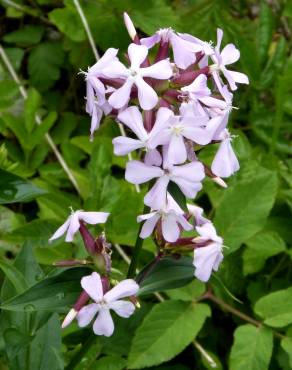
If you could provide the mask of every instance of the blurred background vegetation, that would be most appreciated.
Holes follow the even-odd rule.
[[[234,107],[230,120],[231,131],[236,137],[233,142],[241,164],[241,171],[228,182],[228,190],[220,189],[207,180],[197,201],[214,221],[228,248],[222,268],[209,284],[219,301],[209,300],[212,310],[197,338],[216,363],[218,369],[228,368],[236,370],[292,369],[292,290],[291,286],[292,228],[291,216],[292,206],[292,61],[291,55],[292,19],[292,1],[206,0],[82,0],[81,5],[89,24],[100,55],[109,47],[119,48],[122,55],[130,41],[124,26],[122,15],[127,10],[141,35],[150,35],[160,28],[171,27],[180,32],[187,32],[207,41],[216,39],[216,27],[224,29],[223,43],[233,42],[241,52],[241,58],[235,69],[246,73],[251,81],[249,86],[241,86],[234,96]],[[2,287],[1,302],[23,291],[9,292],[9,285],[20,270],[31,286],[52,270],[51,264],[57,260],[85,256],[80,239],[72,246],[58,240],[48,247],[48,237],[68,215],[69,209],[105,210],[113,214],[105,230],[111,243],[121,245],[130,256],[137,231],[136,216],[141,213],[143,194],[137,194],[134,187],[122,180],[126,158],[113,157],[111,139],[119,133],[116,124],[109,119],[105,119],[93,142],[89,142],[90,118],[86,115],[84,102],[85,90],[84,76],[78,72],[94,64],[95,60],[82,23],[73,1],[35,0],[0,0],[0,34],[2,51],[0,61],[0,260]],[[0,323],[3,336],[0,341],[1,369],[61,369],[70,362],[89,333],[72,328],[61,336],[58,316],[35,317],[35,324],[27,322],[27,313],[3,312]],[[85,353],[80,369],[108,369],[117,370],[126,368],[128,352],[133,363],[138,350],[131,341],[136,329],[155,301],[150,297],[129,327],[120,326],[120,332],[110,339],[98,339],[92,352]],[[189,345],[184,351],[173,349],[173,355],[153,362],[140,363],[139,367],[157,365],[173,357],[172,361],[154,369],[212,369],[211,365],[197,347]],[[205,290],[201,283],[163,294],[170,299],[190,301]],[[21,93],[2,56],[8,57],[25,90]],[[232,308],[268,325],[262,328],[248,324]],[[145,245],[141,265],[150,260],[154,250],[149,240]],[[122,273],[126,271],[126,262],[114,252],[115,265]],[[215,147],[201,152],[202,158],[208,163],[214,155]],[[71,179],[60,162],[60,156],[67,163]]]

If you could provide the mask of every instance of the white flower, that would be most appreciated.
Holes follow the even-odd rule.
[[[110,213],[100,212],[85,212],[81,210],[76,211],[71,213],[71,214],[65,222],[65,223],[61,225],[49,240],[50,242],[60,237],[66,233],[65,242],[72,242],[75,234],[80,228],[80,221],[84,221],[86,223],[90,224],[94,224],[105,223]]]
[[[121,62],[117,61],[112,62],[108,67],[103,69],[103,73],[109,78],[120,78],[124,79],[124,84],[114,92],[112,94],[109,99],[110,105],[117,109],[123,108],[127,105],[130,98],[131,90],[134,85],[137,87],[138,93],[138,99],[142,109],[147,110],[154,108],[158,101],[158,97],[155,91],[144,79],[146,76],[154,79],[165,80],[169,79],[173,73],[169,60],[164,59],[148,67],[141,67],[141,65],[148,55],[148,50],[146,46],[142,45],[130,44],[128,51],[129,58],[131,62],[130,68],[126,68]]]
[[[141,230],[140,237],[144,239],[150,236],[153,231],[155,226],[160,219],[161,223],[162,234],[165,240],[169,242],[175,242],[179,237],[181,232],[180,227],[181,227],[185,230],[192,230],[193,226],[188,222],[184,216],[184,212],[170,195],[168,192],[167,197],[167,205],[159,210],[155,210],[147,214],[138,216],[137,219],[138,222],[145,221],[145,222]]]
[[[211,168],[212,172],[217,176],[221,177],[226,178],[230,176],[234,173],[239,170],[240,166],[237,158],[234,152],[231,144],[232,138],[227,129],[225,129],[221,135],[222,140],[212,163]]]
[[[103,335],[108,337],[112,335],[114,330],[114,324],[109,310],[114,310],[119,317],[127,318],[132,315],[135,309],[135,305],[128,301],[120,299],[123,298],[135,295],[139,289],[139,285],[134,280],[130,279],[123,280],[105,294],[103,292],[102,284],[100,276],[97,272],[93,272],[91,275],[83,277],[81,280],[81,286],[95,303],[92,303],[83,307],[77,314],[78,325],[81,327],[87,326],[94,318],[98,314],[93,324],[93,330],[96,335]]]
[[[210,221],[201,226],[196,227],[197,232],[200,234],[200,237],[195,238],[194,241],[198,242],[202,242],[211,241],[208,245],[203,247],[199,247],[194,250],[194,257],[193,264],[195,268],[194,274],[200,281],[207,282],[211,276],[212,270],[217,271],[221,262],[222,262],[223,258],[222,247],[223,249],[223,239],[217,235],[216,231],[214,227]]]

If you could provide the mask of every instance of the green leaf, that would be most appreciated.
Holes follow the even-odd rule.
[[[264,323],[267,325],[278,328],[283,327],[292,323],[292,287],[287,289],[281,290],[268,294],[257,301],[255,305],[254,310],[256,314],[264,318]]]
[[[121,370],[125,369],[126,365],[127,364],[125,359],[121,357],[117,356],[104,356],[93,363],[95,364],[89,369],[92,370]]]
[[[3,39],[5,42],[19,44],[17,45],[24,46],[30,46],[39,43],[41,39],[44,32],[44,28],[41,26],[31,25],[27,25],[22,28],[5,35],[4,35]]]
[[[29,56],[28,61],[28,70],[31,84],[41,91],[45,91],[49,89],[60,76],[60,68],[63,62],[64,58],[64,54],[61,43],[57,42],[46,42],[40,44],[33,48]]]
[[[289,358],[289,362],[291,369],[292,367],[292,338],[288,337],[287,337],[281,340],[281,346],[283,349],[287,354]]]
[[[81,278],[90,272],[90,270],[86,268],[74,268],[63,271],[58,269],[56,275],[48,277],[31,287],[21,294],[9,300],[2,302],[1,307],[2,309],[12,311],[31,312],[38,311],[61,312],[65,312],[69,309],[70,305],[74,304],[82,289],[80,283]]]
[[[23,275],[17,268],[12,265],[9,264],[2,260],[0,260],[0,267],[7,278],[12,284],[14,287],[16,292],[19,294],[21,293],[28,288],[28,286],[25,280]]]
[[[54,314],[49,320],[42,328],[38,331],[36,336],[32,342],[30,348],[30,355],[28,358],[29,360],[26,365],[31,370],[40,370],[38,369],[47,370],[62,370],[64,365],[61,356],[61,326],[60,321],[57,314]]]
[[[260,15],[259,19],[260,23],[259,25],[259,29],[257,33],[258,46],[257,51],[258,49],[259,60],[261,64],[265,64],[263,63],[266,62],[270,43],[272,41],[273,25],[273,16],[271,7],[264,1],[261,1],[260,6]]]
[[[187,284],[194,279],[194,269],[193,262],[191,257],[183,256],[177,259],[170,257],[166,257],[160,260],[154,268],[149,270],[149,275],[147,272],[150,266],[147,266],[141,271],[137,277],[137,282],[145,275],[146,277],[140,285],[139,295],[149,294],[157,291],[161,291],[169,289],[179,288]]]
[[[171,359],[181,352],[196,336],[202,327],[206,319],[211,313],[209,307],[204,304],[198,304],[180,301],[165,301],[154,306],[153,308],[145,318],[142,324],[135,333],[129,355],[128,364],[129,369],[137,369],[159,364]]]
[[[74,41],[78,42],[86,40],[86,36],[83,25],[82,25],[80,17],[75,8],[69,1],[65,1],[66,6],[65,8],[55,9],[49,13],[49,18],[53,24],[55,24],[59,30],[63,33],[70,39]]]
[[[277,189],[277,177],[276,173],[258,165],[251,163],[241,170],[240,176],[234,185],[226,190],[217,209],[214,221],[219,233],[224,239],[224,243],[228,248],[225,253],[231,253],[238,249],[242,243],[251,237],[262,228],[267,218],[275,200]]]
[[[21,243],[26,241],[31,243],[31,245],[39,247],[48,247],[48,240],[60,224],[58,222],[50,220],[43,220],[37,219],[27,223],[20,227],[13,230],[12,232],[2,235],[3,240],[12,242]]]
[[[268,370],[273,348],[273,334],[271,330],[264,327],[258,328],[248,324],[237,327],[234,336],[234,342],[231,350],[230,361],[230,369],[235,370]]]
[[[131,12],[130,15],[132,17],[135,24],[138,27],[147,34],[151,35],[157,31],[157,29],[167,27],[176,27],[179,23],[179,19],[175,11],[168,5],[162,0],[155,0],[151,2],[151,6],[149,3],[145,3],[136,10],[136,9]]]
[[[243,257],[243,271],[245,275],[257,272],[264,266],[265,262],[268,258],[278,254],[286,250],[286,245],[282,238],[276,233],[272,231],[262,231],[246,241],[247,248],[244,250]]]
[[[25,125],[28,132],[31,133],[36,123],[36,113],[40,106],[41,106],[42,100],[41,96],[38,92],[38,91],[32,88],[28,90],[28,96],[26,100],[25,101]]]
[[[15,102],[15,98],[19,93],[19,88],[15,81],[11,80],[1,80],[0,83],[0,109],[6,108],[14,104]]]
[[[166,293],[171,299],[187,301],[193,301],[203,295],[203,294],[206,290],[206,287],[204,283],[198,280],[194,280],[190,282],[190,283],[183,287],[166,291]]]
[[[8,204],[12,203],[29,201],[41,195],[46,193],[46,191],[37,187],[29,182],[23,179],[22,178],[11,173],[0,169],[0,204]]]

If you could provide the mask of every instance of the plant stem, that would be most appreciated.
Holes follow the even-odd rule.
[[[96,340],[96,336],[94,334],[90,334],[88,338],[84,344],[83,343],[80,349],[73,357],[70,362],[65,368],[65,370],[72,370],[79,364],[83,357],[88,351],[92,345],[93,345]]]
[[[131,278],[135,275],[140,253],[143,245],[144,239],[143,239],[139,236],[143,225],[141,222],[139,225],[139,228],[136,240],[134,247],[134,250],[130,265],[128,271],[127,277],[130,278]],[[150,209],[148,206],[144,205],[143,214],[144,214],[148,213]]]
[[[204,295],[204,299],[208,299],[215,303],[221,307],[225,310],[240,318],[245,321],[250,323],[258,327],[264,326],[263,325],[263,323],[251,317],[231,306],[219,298],[214,295],[209,291]],[[274,336],[281,339],[285,338],[285,335],[282,334],[278,332],[273,331]]]

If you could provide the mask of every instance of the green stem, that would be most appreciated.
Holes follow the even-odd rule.
[[[134,250],[130,265],[129,266],[127,277],[130,278],[131,278],[135,275],[141,250],[143,245],[144,239],[140,238],[140,236],[139,236],[143,225],[144,224],[140,223],[138,232],[135,244],[134,246]],[[144,205],[143,214],[149,213],[150,209],[148,206]]]
[[[82,346],[80,350],[74,355],[70,362],[65,368],[65,370],[72,370],[78,365],[90,348],[94,343],[96,341],[96,337],[94,334],[90,334],[90,335],[87,340]]]

